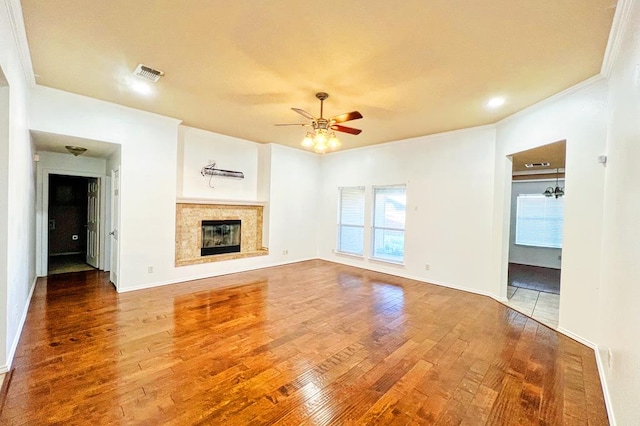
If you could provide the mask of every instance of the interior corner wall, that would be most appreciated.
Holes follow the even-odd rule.
[[[638,304],[640,296],[640,223],[638,219],[640,210],[640,170],[638,164],[640,150],[640,1],[624,2],[629,7],[625,11],[618,52],[613,63],[609,84],[609,121],[606,152],[607,156],[604,208],[601,280],[600,285],[598,315],[600,321],[598,349],[604,365],[603,372],[617,424],[622,425],[638,424],[640,420],[640,406],[637,399],[640,394],[640,320]],[[609,364],[609,350],[611,355]]]
[[[562,249],[558,248],[527,246],[519,245],[515,244],[516,224],[517,196],[521,194],[542,194],[548,186],[555,184],[555,181],[536,180],[528,181],[512,181],[511,201],[510,203],[511,209],[509,239],[509,262],[526,265],[558,269],[561,269],[561,261]],[[561,186],[564,186],[564,179],[559,180]]]
[[[506,291],[506,274],[502,274],[506,267],[504,250],[508,249],[508,237],[509,209],[504,207],[509,205],[510,173],[506,172],[508,155],[561,140],[566,140],[565,210],[564,223],[559,327],[568,333],[591,343],[596,341],[597,317],[593,314],[597,308],[599,278],[601,265],[600,258],[604,187],[604,167],[596,161],[598,156],[604,154],[606,148],[607,82],[599,77],[580,87],[554,97],[498,123],[495,157],[496,195],[494,200],[493,277],[503,277],[495,280],[496,292]]]
[[[487,248],[491,241],[492,231],[491,227],[493,200],[495,130],[493,126],[485,126],[328,154],[322,157],[319,211],[319,255],[323,259],[484,294],[491,294],[490,271],[491,256]],[[407,184],[405,248],[405,262],[401,266],[369,259],[371,226],[372,186]],[[337,246],[337,226],[338,188],[346,186],[365,186],[365,256],[361,258],[333,253]]]
[[[8,167],[9,161],[10,129],[10,91],[9,87],[6,83],[4,73],[0,70],[0,113],[0,373],[6,371],[7,361],[7,326],[8,308],[7,304],[8,282],[8,276],[7,272],[8,264],[8,245],[9,209],[8,197],[9,187]]]
[[[270,256],[274,256],[277,262],[287,262],[317,258],[318,254],[317,229],[319,205],[319,200],[317,189],[321,185],[320,172],[320,155],[298,149],[272,144],[270,149],[271,159],[269,167],[270,171],[269,206],[269,244]]]
[[[9,367],[20,336],[20,332],[25,319],[30,297],[35,281],[35,169],[33,161],[33,145],[27,129],[27,79],[21,64],[19,51],[14,33],[13,18],[9,9],[0,4],[0,67],[7,83],[2,90],[3,104],[0,108],[3,123],[0,127],[0,169],[3,176],[0,180],[0,198],[1,204],[0,225],[3,235],[0,239],[0,287],[4,290],[0,290],[0,371]]]

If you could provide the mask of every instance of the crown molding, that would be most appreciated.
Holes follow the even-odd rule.
[[[21,5],[19,0],[1,0],[7,10],[12,34],[14,39],[18,54],[19,60],[27,85],[31,88],[35,87],[36,83],[31,60],[22,11]]]
[[[587,79],[549,97],[542,100],[511,115],[495,123],[496,126],[506,123],[521,116],[532,112],[560,99],[570,95],[576,93],[586,90],[606,80],[605,76],[598,74]]]
[[[619,52],[625,29],[630,18],[632,5],[635,0],[617,0],[616,8],[609,36],[601,69],[600,74],[608,79],[610,77],[614,64]]]

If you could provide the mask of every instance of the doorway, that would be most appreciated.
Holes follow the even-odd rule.
[[[99,219],[100,205],[100,179],[93,177],[76,176],[49,174],[48,244],[47,254],[48,262],[47,275],[94,270],[99,268],[100,248],[100,223]]]
[[[511,214],[507,279],[507,305],[553,328],[558,326],[561,284],[562,238],[564,215],[564,185],[566,140],[554,143],[514,154],[511,187]]]

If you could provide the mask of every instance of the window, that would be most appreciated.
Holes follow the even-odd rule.
[[[400,263],[404,261],[404,245],[405,223],[406,201],[406,186],[396,186],[374,187],[373,226],[372,258]]]
[[[516,227],[516,234],[515,243],[521,245],[552,248],[562,248],[563,216],[564,207],[563,198],[545,197],[547,196],[536,194],[522,194],[517,196]]]
[[[365,187],[344,187],[339,189],[340,193],[340,199],[338,225],[338,244],[337,248],[338,252],[363,256],[364,236],[364,215]]]

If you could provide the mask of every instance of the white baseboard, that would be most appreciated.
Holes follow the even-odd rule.
[[[598,346],[594,343],[568,330],[564,328],[559,326],[557,329],[557,331],[574,340],[594,350],[596,350]]]
[[[318,259],[325,261],[336,263],[380,273],[392,275],[417,281],[421,282],[463,291],[489,297],[497,300],[495,295],[481,290],[439,281],[404,273],[402,270],[404,266],[377,262],[364,262],[356,264],[346,261],[348,258],[343,259],[337,255],[335,258],[321,257]],[[382,268],[378,268],[373,265],[379,265],[380,264],[394,269],[392,271]],[[365,260],[356,257],[355,260]],[[349,258],[354,258],[353,256],[349,256]]]
[[[7,355],[7,364],[0,366],[0,373],[5,373],[9,371],[13,362],[13,360],[22,332],[27,316],[31,301],[35,288],[38,278],[39,277],[35,276],[31,285],[30,291],[25,304],[24,309],[19,322],[17,331],[15,336],[11,344],[10,350]]]
[[[596,361],[602,389],[609,422],[611,426],[616,426],[617,424],[615,418],[611,397],[605,375],[605,370],[606,364],[602,358],[597,344],[595,350]]]
[[[209,273],[183,277],[177,279],[161,281],[123,288],[117,288],[118,293],[123,293],[175,284],[191,281],[210,278],[232,274],[268,268],[317,259],[318,258],[313,257],[305,258],[281,262],[276,262],[263,265],[259,265],[248,267],[236,268],[216,273]]]

